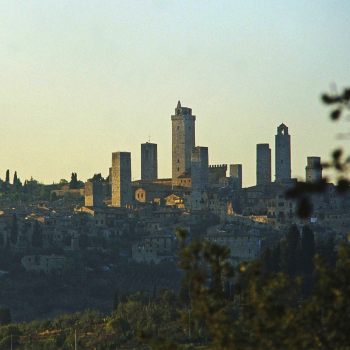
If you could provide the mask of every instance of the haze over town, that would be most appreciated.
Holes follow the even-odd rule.
[[[69,180],[71,172],[77,172],[79,179],[84,181],[95,173],[107,176],[112,152],[127,151],[132,153],[132,179],[140,179],[140,144],[149,140],[158,144],[159,177],[171,177],[171,116],[178,101],[191,108],[196,116],[196,144],[209,147],[209,164],[243,163],[243,187],[255,184],[256,143],[269,143],[274,155],[274,138],[277,126],[283,122],[290,128],[292,151],[292,176],[303,179],[307,156],[319,156],[325,161],[337,143],[334,136],[344,128],[327,121],[328,110],[320,102],[319,95],[336,83],[340,91],[350,80],[348,65],[350,4],[346,1],[319,1],[315,4],[298,1],[273,1],[268,4],[256,1],[218,1],[214,2],[176,1],[59,1],[43,2],[34,1],[0,3],[1,51],[1,92],[2,135],[1,170],[4,178],[6,169],[17,172],[22,181],[31,177],[46,183],[58,182],[62,177]]]

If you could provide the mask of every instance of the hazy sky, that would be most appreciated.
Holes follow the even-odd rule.
[[[4,179],[6,169],[10,169],[11,180],[16,169],[21,181],[32,177],[45,183],[59,182],[61,178],[69,179],[73,170],[83,182],[97,172],[107,177],[113,151],[128,151],[132,153],[132,178],[140,178],[140,144],[149,140],[158,144],[158,159],[159,177],[171,177],[171,118],[179,98],[183,106],[191,107],[196,117],[196,145],[209,147],[209,164],[243,163],[243,186],[256,184],[256,143],[270,143],[274,171],[274,137],[278,125],[284,122],[290,129],[292,148],[292,177],[305,177],[306,156],[321,156],[325,161],[336,144],[335,134],[350,127],[344,120],[334,124],[329,121],[327,108],[320,103],[320,95],[335,83],[339,90],[350,85],[350,1],[313,0],[309,1],[289,0],[172,1],[64,0],[0,0],[0,86],[1,144],[0,177]]]

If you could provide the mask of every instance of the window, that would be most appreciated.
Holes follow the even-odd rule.
[[[179,159],[177,159],[177,163],[179,163]]]
[[[179,126],[177,126],[177,130],[179,130]]]

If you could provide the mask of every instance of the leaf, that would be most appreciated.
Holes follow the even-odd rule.
[[[336,120],[339,119],[340,115],[341,117],[341,109],[338,109],[334,110],[331,114],[331,118],[332,120]]]
[[[322,101],[326,104],[333,104],[339,102],[340,102],[340,98],[339,96],[335,96],[335,97],[325,94],[324,93],[321,97]]]

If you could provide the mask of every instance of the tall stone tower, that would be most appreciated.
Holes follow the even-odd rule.
[[[131,204],[132,200],[131,174],[131,152],[113,152],[112,155],[112,206],[123,207],[128,204]]]
[[[306,171],[306,182],[310,182],[312,183],[318,181],[322,179],[322,173],[321,158],[319,157],[307,157],[307,165],[305,169]]]
[[[269,148],[269,144],[257,144],[256,161],[256,184],[258,185],[262,185],[267,184],[271,182],[271,149]]]
[[[242,164],[230,164],[230,169],[229,167],[230,172],[230,176],[232,183],[234,189],[241,189],[242,187]]]
[[[103,202],[103,197],[102,182],[86,182],[85,185],[85,206],[100,207],[102,207],[104,203]]]
[[[290,136],[288,133],[288,127],[282,123],[277,129],[277,134],[275,137],[275,177],[276,175],[275,181],[280,181],[283,179],[291,179],[291,147]]]
[[[202,205],[201,201],[202,197],[202,191],[207,190],[209,186],[209,166],[208,147],[192,147],[191,164],[191,210],[202,210]]]
[[[158,178],[157,165],[157,144],[151,143],[146,142],[146,143],[141,144],[141,180],[156,179]]]
[[[191,153],[192,149],[195,145],[195,124],[196,116],[192,115],[192,109],[186,107],[182,107],[179,100],[177,106],[175,110],[175,115],[171,115],[172,125],[172,185],[176,187],[176,181],[177,177],[187,170],[191,169]]]

